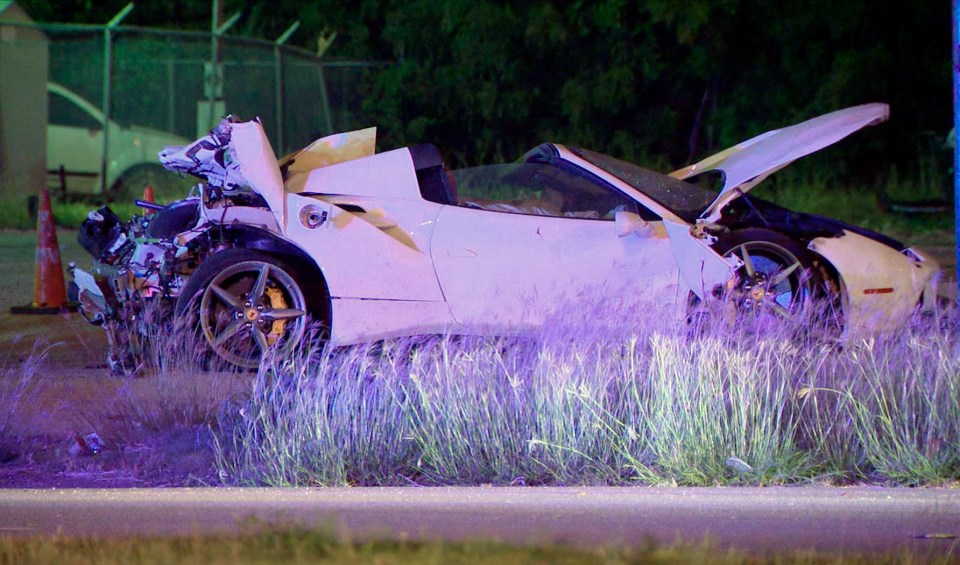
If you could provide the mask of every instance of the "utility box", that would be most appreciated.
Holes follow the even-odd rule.
[[[48,101],[46,85],[48,78],[48,38],[40,29],[19,24],[33,24],[32,20],[15,2],[0,0],[0,199],[14,195],[34,194],[46,186],[46,131],[48,116]]]

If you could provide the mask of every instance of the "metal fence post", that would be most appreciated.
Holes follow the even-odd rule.
[[[215,101],[223,99],[223,77],[220,66],[221,51],[220,46],[222,37],[240,18],[243,12],[238,12],[221,25],[222,7],[220,0],[212,0],[211,29],[211,65],[210,76],[206,77],[207,99],[209,106],[209,117],[208,124],[212,129],[216,124],[217,117],[215,107]]]
[[[102,143],[102,154],[100,166],[100,190],[104,198],[107,199],[107,165],[109,158],[109,125],[111,121],[112,87],[112,62],[113,52],[112,47],[113,31],[120,23],[134,8],[134,3],[130,2],[107,23],[104,32],[103,108],[102,112],[104,116]]]
[[[283,63],[283,55],[281,47],[300,26],[300,21],[296,20],[274,43],[274,50],[276,71],[275,86],[276,90],[275,95],[276,112],[275,112],[277,143],[276,151],[280,154],[285,153],[284,142],[284,98]]]
[[[219,50],[219,36],[217,32],[220,26],[220,21],[222,17],[222,5],[220,0],[212,0],[211,17],[211,76],[205,76],[205,85],[209,108],[208,124],[211,128],[214,122],[215,116],[214,104],[217,97],[217,87],[222,87],[221,81],[222,77],[217,76],[220,53]]]
[[[331,110],[329,102],[323,58],[327,49],[330,47],[337,36],[337,32],[328,33],[324,32],[318,40],[318,45],[317,56],[319,59],[317,67],[319,84],[320,88],[323,107],[324,116],[326,124],[326,134],[330,134],[334,133],[334,129]]]

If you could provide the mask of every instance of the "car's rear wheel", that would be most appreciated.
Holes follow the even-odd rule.
[[[183,313],[190,312],[197,316],[201,333],[206,344],[217,357],[235,366],[256,369],[265,353],[274,352],[282,356],[288,353],[300,343],[306,334],[308,321],[308,302],[302,286],[298,283],[296,270],[271,256],[246,249],[230,249],[215,254],[207,259],[190,278],[178,300],[177,311]]]

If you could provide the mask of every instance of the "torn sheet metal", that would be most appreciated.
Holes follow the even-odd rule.
[[[318,139],[306,147],[283,158],[279,163],[281,168],[286,167],[288,175],[296,174],[331,165],[374,155],[376,148],[376,126],[354,131],[335,134]]]
[[[279,225],[284,225],[285,209],[283,195],[283,183],[276,157],[259,120],[241,121],[232,116],[227,116],[207,135],[186,146],[168,146],[158,156],[161,163],[167,169],[192,175],[206,180],[211,186],[232,190],[248,187],[263,197],[276,217]]]
[[[406,147],[376,154],[363,159],[359,159],[288,176],[286,183],[286,193],[298,193],[342,195],[381,199],[421,200],[421,191],[410,152]]]
[[[191,175],[206,180],[212,187],[235,188],[246,186],[247,182],[240,169],[240,164],[235,152],[230,146],[234,119],[228,115],[210,133],[187,145],[181,146],[168,146],[158,153],[159,161],[166,169]]]
[[[737,258],[725,258],[716,253],[706,242],[693,236],[689,225],[665,221],[664,225],[669,236],[677,265],[683,280],[689,288],[701,300],[705,298],[711,289],[719,285],[723,285],[731,279],[735,270],[740,266]]]
[[[275,154],[259,120],[234,123],[231,144],[240,163],[240,167],[249,187],[262,196],[277,218],[279,226],[285,225],[285,205],[283,183]]]

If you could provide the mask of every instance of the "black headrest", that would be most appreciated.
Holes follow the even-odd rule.
[[[437,148],[431,144],[421,144],[409,147],[415,170],[420,170],[435,167],[443,166],[443,161],[442,156]]]

